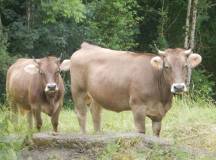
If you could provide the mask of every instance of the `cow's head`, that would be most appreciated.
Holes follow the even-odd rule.
[[[188,67],[193,68],[194,68],[199,64],[201,63],[202,57],[198,54],[194,53],[193,54],[191,49],[186,50],[184,49],[177,48],[175,49],[167,49],[164,51],[158,51],[160,56],[156,56],[151,59],[151,63],[153,67],[159,70],[162,70],[163,74],[165,80],[170,84],[172,93],[179,93],[187,91],[186,80],[187,82],[188,71]]]
[[[49,56],[41,59],[34,59],[34,61],[33,63],[26,66],[25,66],[24,70],[28,73],[32,74],[39,74],[40,78],[41,78],[42,86],[43,87],[45,92],[48,93],[55,93],[59,88],[58,83],[59,85],[60,75],[60,58],[56,58],[56,57]]]

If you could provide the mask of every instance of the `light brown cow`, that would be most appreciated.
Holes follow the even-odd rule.
[[[32,116],[34,116],[36,126],[39,131],[42,125],[41,112],[48,114],[50,116],[54,131],[57,131],[59,115],[61,108],[63,104],[64,90],[64,84],[60,74],[60,59],[50,56],[40,59],[18,59],[14,64],[10,66],[7,73],[6,88],[8,98],[13,114],[13,119],[17,122],[17,114],[18,110],[24,110],[28,111],[28,120],[30,128],[32,128]]]
[[[117,51],[103,48],[86,43],[83,43],[80,49],[73,54],[70,60],[65,60],[63,64],[65,71],[70,67],[71,81],[71,87],[73,99],[75,104],[75,108],[81,128],[82,132],[86,132],[86,106],[85,101],[86,97],[90,97],[92,99],[91,108],[95,131],[100,130],[100,115],[102,107],[109,110],[117,112],[128,110],[132,110],[132,112],[134,117],[135,125],[140,133],[145,133],[145,116],[149,117],[152,121],[153,134],[159,136],[161,128],[161,121],[171,106],[173,94],[183,92],[187,90],[186,83],[188,67],[195,68],[201,61],[201,56],[197,54],[192,53],[192,51],[178,48],[174,49],[166,49],[165,51],[161,51],[159,56],[152,54],[140,54],[124,51]]]

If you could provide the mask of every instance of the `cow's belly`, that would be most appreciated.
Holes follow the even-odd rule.
[[[12,102],[20,107],[22,107],[27,110],[30,110],[29,104],[30,106],[28,99],[27,93],[21,89],[17,88],[14,88],[10,90],[9,97],[9,101],[13,101]]]
[[[131,109],[129,105],[129,98],[128,100],[127,96],[119,96],[115,94],[110,95],[97,93],[98,92],[91,92],[93,93],[89,93],[91,98],[96,102],[102,107],[108,110],[118,112],[129,110]]]
[[[129,102],[125,100],[127,99],[120,99],[117,101],[113,99],[95,97],[94,100],[104,108],[111,111],[119,112],[129,110],[131,109],[128,103]]]
[[[116,112],[120,112],[130,110],[132,109],[128,106],[114,106],[116,107],[111,106],[107,106],[103,105],[103,109],[104,108],[108,110]]]
[[[92,64],[89,68],[89,70],[87,80],[87,92],[89,92],[95,101],[106,109],[118,112],[130,109],[129,104],[129,91],[130,79],[131,77],[128,70],[124,69],[122,69],[123,67],[116,66],[109,63],[105,64]]]

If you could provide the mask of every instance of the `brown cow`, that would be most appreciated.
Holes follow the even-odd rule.
[[[117,51],[103,48],[86,43],[83,43],[80,49],[71,56],[71,60],[65,60],[63,64],[65,71],[70,67],[71,77],[71,89],[79,122],[82,132],[86,132],[86,106],[85,101],[86,97],[90,97],[92,99],[91,108],[95,131],[100,130],[100,119],[101,107],[112,111],[119,112],[131,109],[134,117],[135,125],[140,133],[145,133],[145,116],[149,117],[152,121],[153,134],[159,136],[161,128],[161,121],[171,106],[172,98],[174,93],[180,93],[187,90],[186,83],[188,67],[195,68],[201,61],[201,56],[197,54],[192,53],[192,51],[178,48],[174,49],[168,49],[159,52],[159,56],[152,54],[140,54],[124,51]]]
[[[53,130],[57,131],[59,115],[61,108],[63,104],[64,90],[64,84],[60,74],[60,59],[50,56],[40,59],[18,59],[14,64],[9,67],[7,74],[6,87],[8,99],[9,100],[10,106],[13,112],[13,119],[17,122],[17,114],[18,110],[25,110],[29,111],[28,114],[28,120],[30,128],[32,128],[32,115],[34,116],[37,129],[40,130],[42,125],[41,111],[47,114],[51,117],[51,121],[53,126]]]

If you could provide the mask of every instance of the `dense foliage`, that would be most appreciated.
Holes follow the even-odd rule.
[[[0,81],[1,103],[4,99],[6,71],[9,65],[18,57],[42,57],[50,53],[58,56],[63,52],[63,58],[68,58],[80,45],[84,41],[89,41],[96,44],[114,49],[146,51],[155,52],[154,42],[159,48],[174,47],[183,47],[184,41],[185,22],[187,10],[187,0],[156,0],[158,1],[147,0],[143,1],[139,0],[82,0],[42,0],[0,0]],[[196,34],[196,45],[195,50],[203,56],[203,62],[201,66],[202,70],[195,73],[193,83],[192,89],[199,96],[204,97],[213,96],[213,91],[215,87],[215,82],[213,81],[216,76],[216,71],[214,68],[216,51],[216,6],[214,0],[203,0],[198,2],[198,14]],[[69,88],[67,79],[66,87]],[[68,100],[70,95],[66,95]]]
[[[87,4],[87,20],[83,27],[85,28],[85,39],[99,45],[115,49],[121,49],[128,50],[136,47],[137,45],[134,38],[137,33],[138,35],[138,22],[139,18],[138,18],[136,10],[134,8],[138,8],[137,2],[133,0],[123,1],[125,0],[114,0],[110,1],[104,0],[97,1],[97,0]]]

